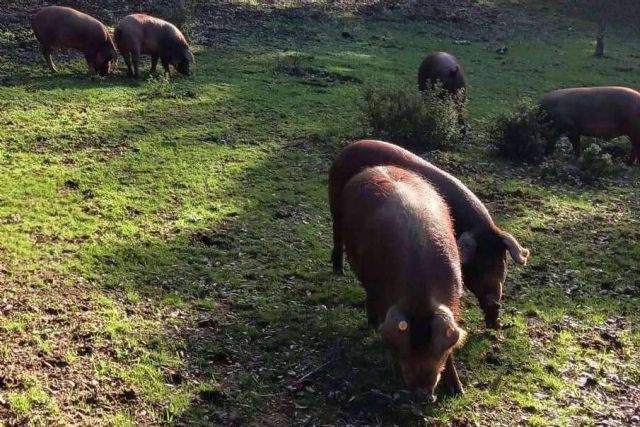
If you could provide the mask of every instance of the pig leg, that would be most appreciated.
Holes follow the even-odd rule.
[[[627,164],[631,166],[632,165],[636,162],[640,163],[640,138],[636,139],[637,138],[630,138],[631,142],[631,151],[630,156],[627,162]]]
[[[132,66],[131,53],[128,51],[123,51],[122,54],[123,58],[127,67],[129,77],[133,77],[133,71]]]
[[[331,257],[333,268],[334,273],[338,275],[344,275],[343,260],[343,243],[342,236],[341,225],[340,221],[336,218],[334,218],[333,225],[333,248]]]
[[[631,151],[626,163],[630,166],[634,165],[637,156],[636,149],[636,148],[634,144],[632,144]]]
[[[492,329],[500,329],[499,312],[501,305],[499,302],[500,298],[495,296],[494,294],[488,294],[483,296],[479,300],[480,306],[484,313],[486,327]],[[502,294],[501,290],[498,290],[499,294]]]
[[[50,70],[55,73],[57,70],[52,60],[51,53],[52,55],[52,48],[49,46],[41,45],[41,51],[45,59]]]
[[[151,68],[150,72],[153,74],[156,73],[156,70],[159,57],[155,55],[152,55],[151,58]]]
[[[461,134],[467,132],[467,128],[466,121],[464,114],[465,108],[465,102],[461,100],[458,100],[457,104],[458,122],[458,126],[461,132]]]
[[[378,312],[378,308],[374,298],[370,295],[367,295],[366,307],[368,323],[370,327],[377,328],[382,321],[379,317]]]
[[[453,361],[453,354],[450,354],[447,359],[444,370],[443,375],[443,383],[446,388],[447,392],[452,395],[464,394],[464,389],[459,377]]]
[[[342,212],[342,207],[340,203],[343,185],[336,179],[330,178],[329,189],[330,208],[332,221],[333,241],[333,247],[331,257],[332,264],[334,273],[338,275],[344,275],[343,260]]]
[[[131,52],[132,61],[134,70],[134,77],[139,80],[140,74],[140,70],[139,72],[140,66],[140,54],[139,52],[135,50]]]
[[[545,156],[549,156],[552,155],[555,150],[556,145],[557,141],[557,135],[555,134],[551,134],[549,135],[545,135]]]
[[[580,157],[581,153],[581,138],[579,134],[571,133],[568,136],[568,137],[573,147],[576,158]]]
[[[93,56],[89,54],[85,54],[85,59],[87,63],[89,70],[90,74],[96,74],[96,71],[93,65],[94,64],[94,60]]]
[[[132,51],[131,56],[132,56],[132,60],[134,71],[134,75],[135,79],[139,79],[140,75],[140,56],[139,52],[135,51]]]
[[[163,67],[166,74],[170,74],[170,70],[169,65],[170,65],[169,60],[167,57],[161,57],[161,62]]]

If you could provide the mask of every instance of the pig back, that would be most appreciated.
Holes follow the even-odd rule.
[[[337,216],[341,209],[341,194],[346,183],[360,171],[367,167],[378,166],[395,166],[412,171],[430,182],[447,203],[453,217],[457,236],[466,231],[495,228],[490,214],[482,202],[460,180],[407,150],[390,143],[374,140],[363,140],[352,143],[344,148],[333,163],[330,172],[329,193],[332,212]]]
[[[462,89],[466,89],[467,84],[466,80],[466,76],[462,67],[456,58],[451,54],[444,52],[437,52],[427,56],[420,65],[418,72],[418,80],[419,90],[422,91],[427,88],[427,81],[430,80],[432,84],[439,80],[448,92],[455,94]]]
[[[462,285],[459,257],[448,208],[440,196],[428,182],[414,173],[392,166],[382,166],[365,169],[349,181],[343,194],[345,247],[350,264],[369,296],[382,302],[382,313],[399,300],[416,306],[414,311],[430,310],[430,300],[437,300],[447,305],[457,312],[457,302],[462,292]]]
[[[139,50],[139,53],[162,56],[168,56],[188,48],[187,42],[183,35],[173,24],[158,18],[143,14],[133,14],[125,17],[119,23],[116,32],[116,40],[122,50]]]
[[[31,20],[32,27],[39,41],[46,45],[64,48],[71,48],[85,51],[111,45],[111,40],[107,28],[98,20],[88,15],[68,7],[50,6],[42,9],[35,14]]]
[[[640,114],[640,94],[634,90],[623,87],[581,87],[555,90],[545,95],[541,100],[541,107],[557,127],[569,131],[588,136],[611,137],[626,133],[633,128],[634,132],[638,122],[637,118]]]

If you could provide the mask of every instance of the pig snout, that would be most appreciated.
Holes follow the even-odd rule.
[[[437,398],[433,393],[432,391],[426,390],[418,390],[414,391],[413,396],[415,401],[420,402],[432,404],[436,402]]]
[[[410,366],[407,364],[404,365],[400,363],[402,377],[406,385],[413,394],[414,398],[420,401],[424,401],[430,403],[435,401],[434,391],[440,379],[437,367],[427,366]]]

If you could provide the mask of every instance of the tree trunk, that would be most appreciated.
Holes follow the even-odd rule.
[[[596,42],[596,46],[594,54],[595,57],[604,57],[604,44],[606,28],[606,20],[603,16],[599,22],[597,35]]]

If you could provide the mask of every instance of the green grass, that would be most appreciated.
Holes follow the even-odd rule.
[[[483,146],[469,146],[453,153],[429,154],[435,162],[454,172],[486,201],[498,224],[532,250],[531,264],[509,271],[503,320],[507,328],[497,333],[484,331],[475,300],[465,300],[465,327],[471,334],[457,358],[468,394],[455,398],[442,397],[430,408],[393,397],[401,388],[377,335],[366,327],[362,292],[353,276],[333,277],[328,260],[331,236],[326,194],[328,164],[345,140],[362,135],[358,106],[363,82],[413,81],[419,60],[430,50],[452,50],[466,66],[470,82],[470,115],[475,132],[522,96],[534,97],[556,87],[609,84],[633,85],[640,61],[633,53],[635,41],[610,43],[609,58],[595,61],[587,33],[556,31],[539,41],[511,41],[507,55],[495,55],[492,42],[459,45],[429,32],[429,26],[419,21],[372,21],[357,17],[339,17],[334,21],[275,21],[233,45],[197,49],[196,77],[149,78],[136,83],[117,75],[103,80],[85,77],[82,62],[60,63],[60,75],[49,75],[40,62],[0,64],[6,86],[0,88],[0,230],[0,330],[8,344],[0,352],[0,419],[19,422],[32,419],[44,425],[211,425],[240,422],[270,425],[358,423],[412,425],[436,418],[446,422],[541,425],[594,424],[598,413],[612,414],[619,403],[621,385],[640,382],[638,314],[638,171],[632,169],[619,183],[583,188],[538,180],[534,170],[519,169],[487,157]],[[293,55],[312,71],[301,78],[285,73]],[[299,388],[295,381],[327,362],[332,362]],[[579,387],[579,381],[587,373],[598,377],[596,387]],[[274,35],[273,28],[285,29],[295,36]],[[615,337],[602,338],[597,326]],[[340,36],[347,27],[355,39]]]

